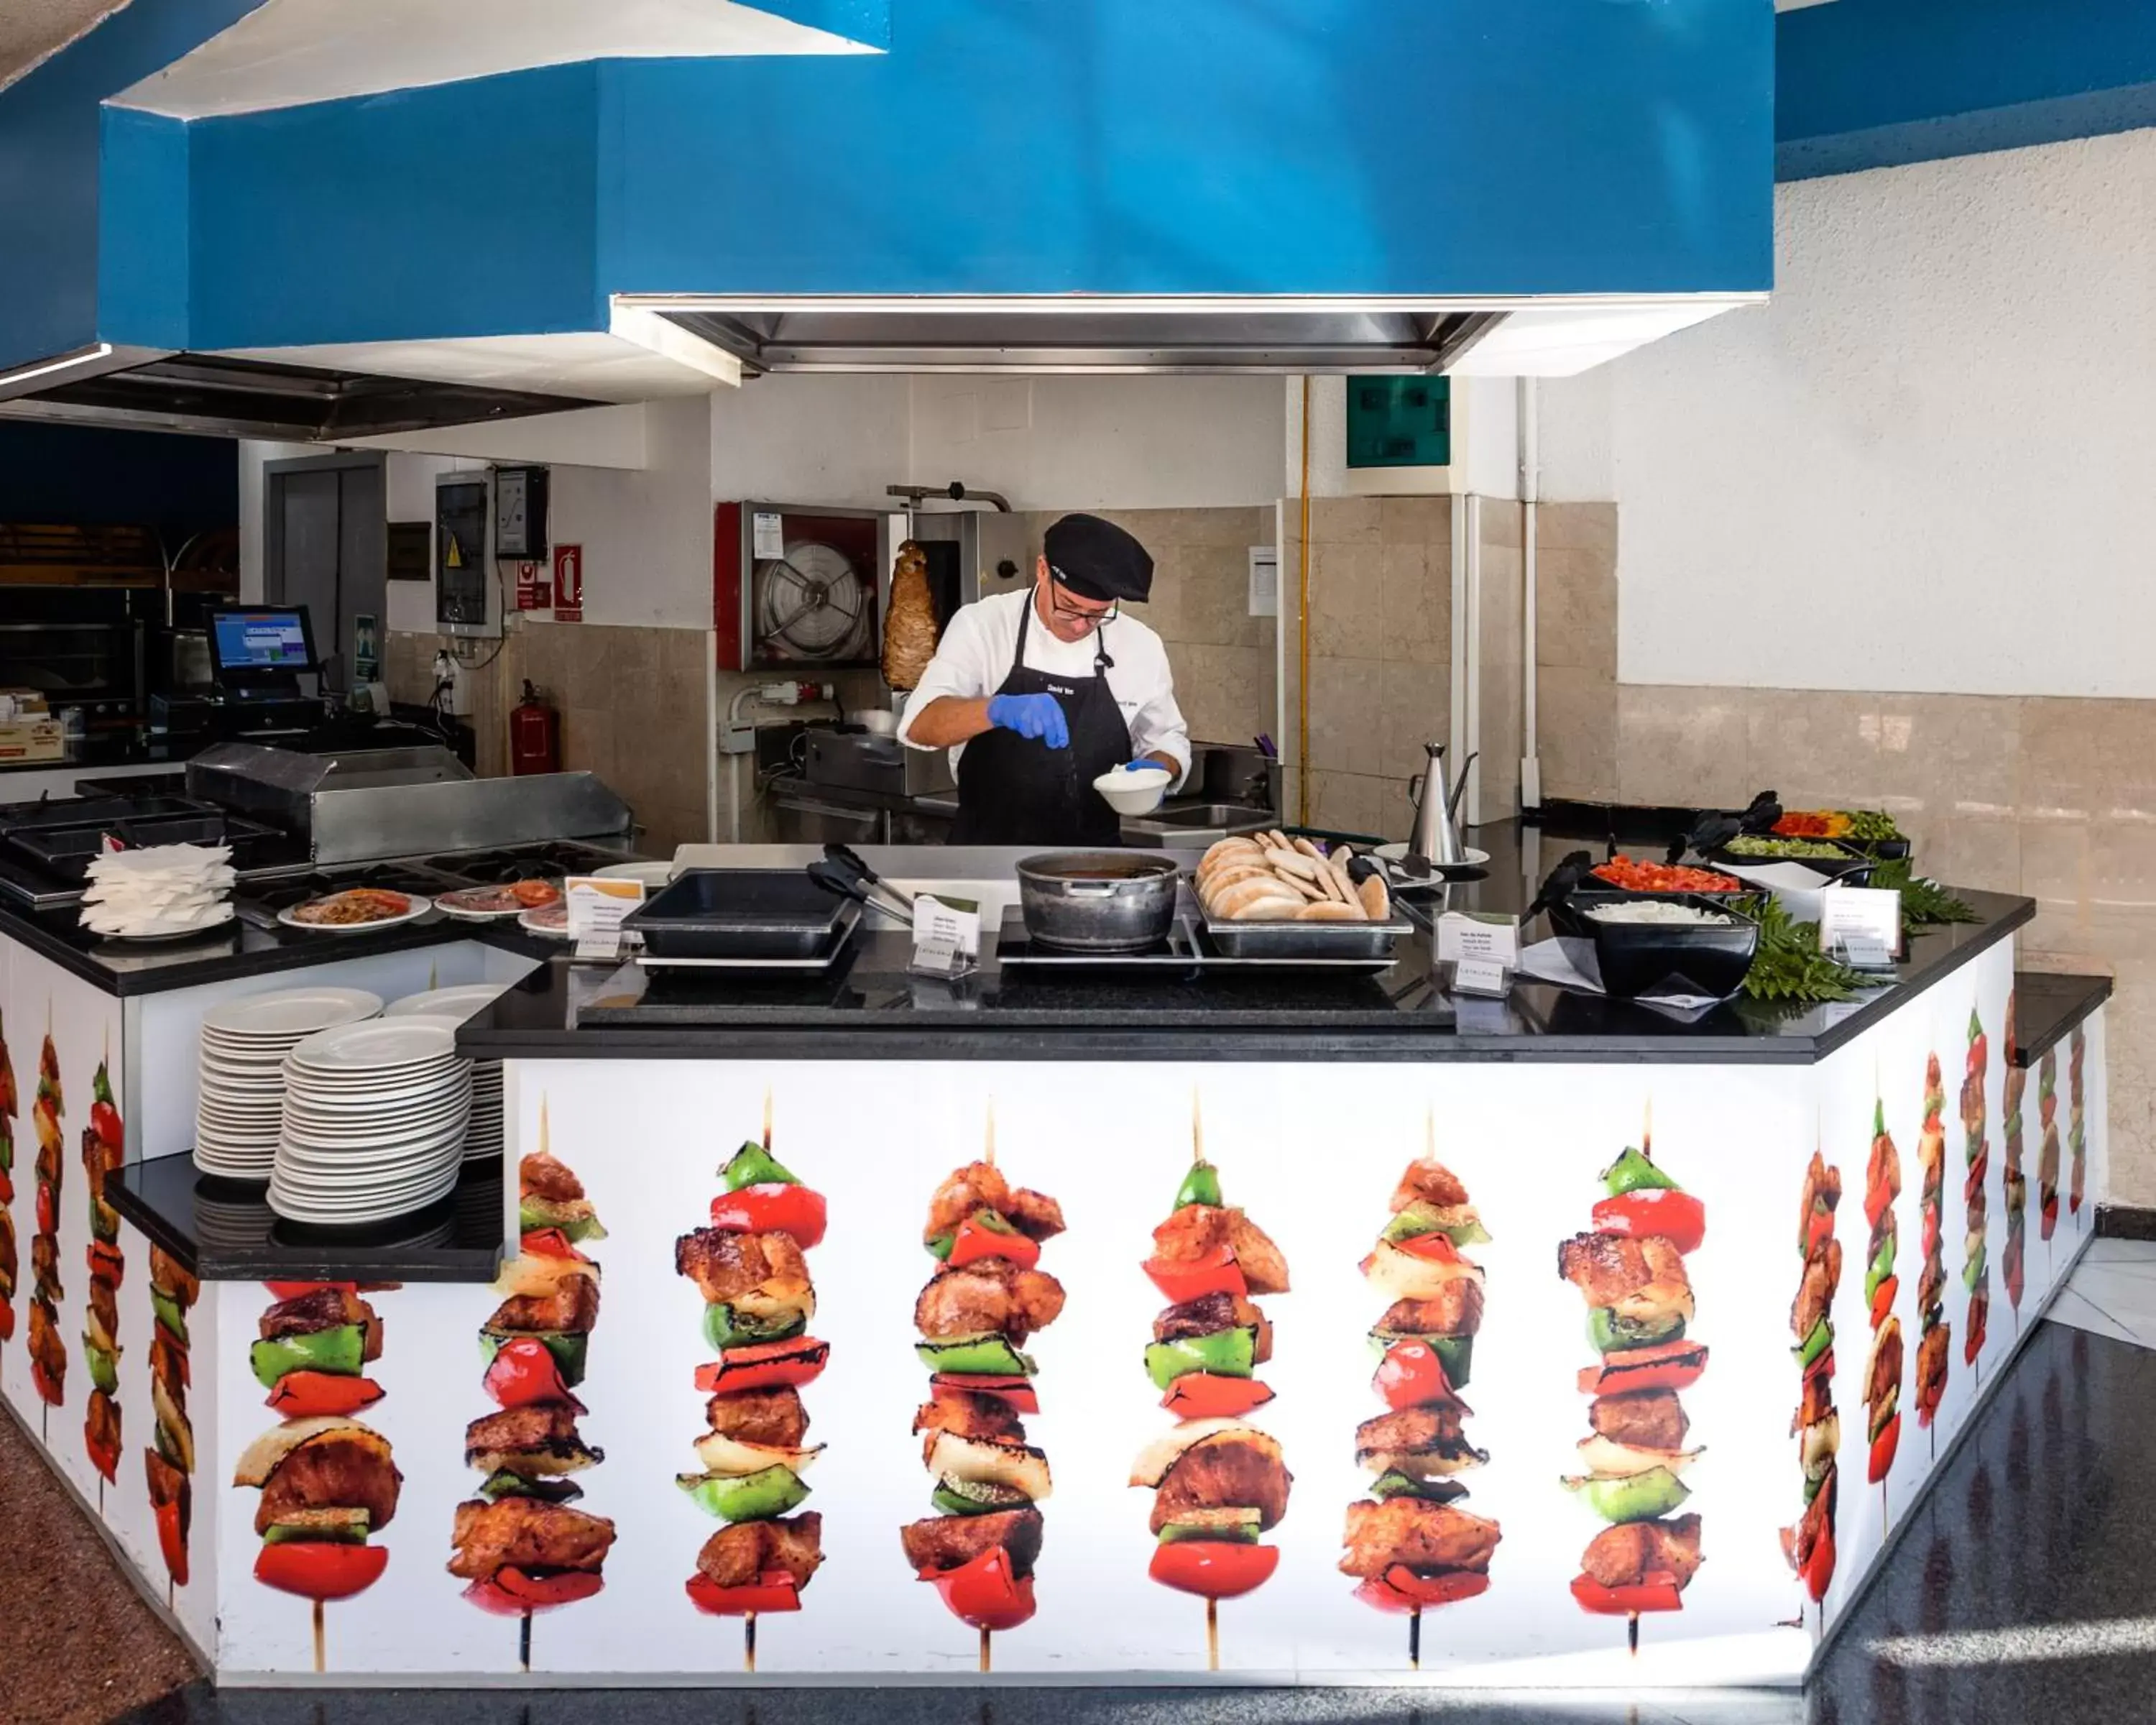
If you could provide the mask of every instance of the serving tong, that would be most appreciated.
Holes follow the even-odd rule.
[[[884,881],[850,845],[831,841],[824,845],[824,859],[807,865],[808,877],[824,890],[876,910],[911,927],[914,920],[915,897]],[[872,895],[871,888],[887,896],[888,901]]]

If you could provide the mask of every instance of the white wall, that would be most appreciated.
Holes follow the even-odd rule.
[[[1776,296],[1616,362],[1608,371],[1606,414],[1620,525],[1620,677],[1627,682],[2071,696],[2156,696],[2156,130],[1796,183],[1778,188]],[[1546,427],[1569,404],[1581,417],[1560,440],[1553,485],[1593,485],[1597,456],[1595,379],[1550,388]]]
[[[952,480],[1006,495],[1016,510],[1270,505],[1281,493],[1284,412],[1280,379],[1250,377],[763,377],[711,398],[713,491],[720,498],[801,502],[881,504],[889,484],[944,485]]]

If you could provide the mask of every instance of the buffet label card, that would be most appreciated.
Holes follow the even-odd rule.
[[[958,898],[942,899],[923,893],[915,896],[913,934],[916,950],[931,946],[949,946],[969,960],[977,960],[980,952],[981,918],[978,903]]]
[[[1445,912],[1437,921],[1437,958],[1441,962],[1488,964],[1509,971],[1518,968],[1520,925],[1518,917],[1496,913],[1474,913],[1455,911]]]
[[[569,876],[564,881],[567,934],[574,945],[574,957],[579,961],[611,961],[619,959],[623,939],[621,922],[644,901],[645,885],[639,880],[593,876]]]
[[[1820,891],[1818,927],[1820,952],[1857,969],[1891,969],[1902,947],[1902,916],[1900,893],[1893,890],[1835,886]]]
[[[1512,969],[1494,961],[1473,958],[1454,960],[1450,992],[1455,994],[1502,997],[1508,993],[1512,980]]]

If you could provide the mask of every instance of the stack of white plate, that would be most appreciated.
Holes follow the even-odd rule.
[[[455,1055],[456,1019],[407,1015],[343,1025],[299,1043],[285,1059],[284,1111],[268,1195],[271,1210],[290,1220],[324,1225],[354,1225],[377,1222],[424,1209],[447,1194],[456,1183],[470,1108],[470,1063]]]
[[[472,1061],[471,1110],[464,1149],[464,1161],[475,1162],[499,1159],[504,1145],[502,1070],[500,1060]],[[424,1015],[450,1018],[461,1023],[507,989],[507,983],[475,983],[439,988],[398,999],[385,1009],[388,1017]]]
[[[205,1014],[200,1029],[198,1119],[193,1161],[205,1173],[240,1180],[264,1181],[271,1174],[280,1131],[285,1085],[282,1063],[296,1044],[324,1030],[372,1019],[382,1010],[380,997],[357,988],[319,987],[284,990],[226,1002]]]

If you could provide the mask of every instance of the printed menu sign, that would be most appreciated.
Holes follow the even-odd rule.
[[[644,901],[645,886],[640,880],[594,876],[568,876],[564,882],[568,934],[578,959],[611,960],[619,957],[622,921]]]
[[[1890,969],[1902,950],[1901,895],[1897,891],[1834,886],[1820,892],[1819,933],[1820,952],[1857,969]]]

